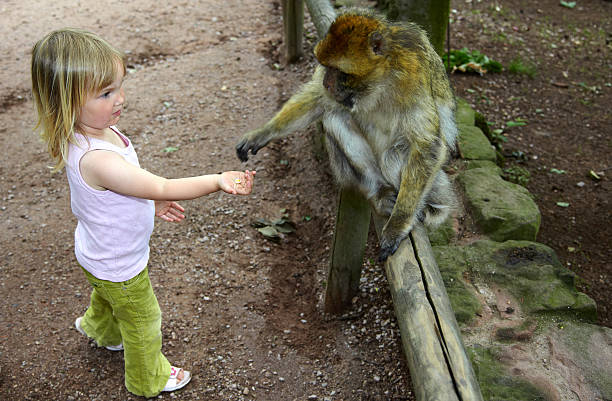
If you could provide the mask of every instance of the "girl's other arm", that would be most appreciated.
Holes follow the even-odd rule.
[[[155,215],[166,221],[171,222],[178,222],[182,221],[186,217],[182,214],[185,209],[175,201],[167,201],[155,200]]]
[[[97,150],[86,153],[82,158],[80,164],[81,173],[87,184],[95,188],[107,189],[122,194],[146,199],[175,201],[194,199],[221,190],[228,193],[245,195],[251,193],[255,171],[230,171],[219,174],[214,174],[174,179],[168,179],[158,176],[138,167],[132,165],[115,152],[103,150]]]

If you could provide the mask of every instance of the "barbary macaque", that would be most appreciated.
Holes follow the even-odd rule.
[[[457,133],[454,117],[455,101],[442,61],[432,47],[425,32],[415,24],[406,22],[393,23],[367,9],[350,9],[337,17],[322,40],[316,45],[314,53],[319,63],[311,80],[287,101],[276,115],[263,126],[245,134],[236,147],[238,158],[247,161],[249,151],[254,155],[271,141],[305,128],[314,121],[321,121],[326,134],[325,142],[334,176],[341,187],[354,187],[360,190],[378,214],[388,217],[380,235],[381,261],[394,253],[403,239],[407,237],[417,221],[434,226],[445,220],[454,204],[455,198],[447,176],[442,169],[455,145]]]

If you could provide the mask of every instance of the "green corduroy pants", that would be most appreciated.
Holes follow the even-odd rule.
[[[160,393],[168,381],[171,365],[161,351],[162,340],[161,325],[161,311],[150,281],[147,267],[141,273],[129,280],[122,282],[112,282],[98,279],[84,269],[87,279],[93,287],[90,304],[81,322],[82,329],[101,346],[124,344],[125,384],[130,393],[147,397],[153,397]]]

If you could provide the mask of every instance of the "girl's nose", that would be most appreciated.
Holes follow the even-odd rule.
[[[119,92],[119,97],[118,95],[117,99],[115,103],[118,104],[116,105],[123,104],[125,100],[125,94],[123,88],[121,88]]]

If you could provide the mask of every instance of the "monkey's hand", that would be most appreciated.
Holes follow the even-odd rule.
[[[236,146],[236,150],[237,156],[240,160],[244,162],[248,160],[248,156],[249,150],[254,156],[258,151],[258,150],[267,145],[269,141],[267,133],[267,131],[263,127],[258,129],[251,131],[244,135],[240,142]]]

